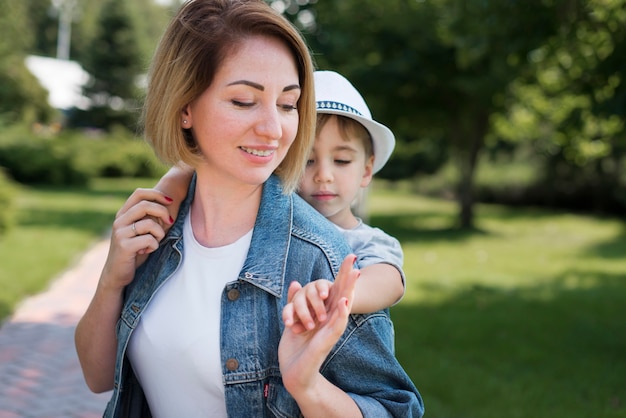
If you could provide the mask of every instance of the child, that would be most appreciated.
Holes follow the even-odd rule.
[[[352,313],[369,313],[389,307],[398,301],[404,293],[403,254],[399,242],[379,229],[368,226],[352,213],[351,205],[361,190],[369,185],[374,174],[382,168],[393,151],[395,141],[393,133],[385,126],[373,120],[364,99],[346,78],[333,71],[315,71],[315,86],[318,118],[315,143],[299,188],[298,194],[333,223],[341,231],[356,255],[361,274],[356,286]],[[293,288],[294,298],[284,311],[283,318],[287,326],[296,326],[296,332],[314,328],[316,320],[325,321],[324,300],[328,297],[331,281],[317,280],[302,288]],[[186,191],[191,174],[189,170],[173,168],[157,184],[156,188],[174,197],[179,195],[178,191]]]
[[[364,99],[348,80],[336,72],[328,71],[318,71],[314,74],[318,117],[315,143],[298,191],[299,195],[337,226],[347,240],[357,258],[361,271],[352,308],[352,313],[367,313],[383,309],[396,303],[404,294],[404,276],[402,271],[403,255],[399,242],[381,230],[367,225],[354,215],[351,206],[363,188],[369,185],[374,174],[382,168],[393,151],[395,140],[392,132],[385,126],[373,120]],[[325,321],[324,299],[328,296],[331,283],[325,280],[316,280],[297,291],[291,303],[283,312],[283,319],[288,327],[300,321],[306,329],[314,329],[316,320]]]

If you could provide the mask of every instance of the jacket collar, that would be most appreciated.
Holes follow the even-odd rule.
[[[293,218],[293,195],[284,195],[280,178],[273,174],[264,184],[260,205],[256,220],[249,250],[240,275],[240,280],[246,281],[278,297],[282,295],[284,285],[287,257],[290,243]],[[182,252],[181,242],[184,220],[188,215],[195,192],[196,174],[194,174],[189,187],[187,196],[181,205],[176,222],[169,231],[167,239],[179,242],[178,247]]]
[[[284,195],[280,179],[273,174],[264,184],[261,201],[247,258],[242,269],[241,279],[249,282],[267,291],[277,297],[282,295],[284,283],[287,258],[290,245],[293,209],[292,195]]]

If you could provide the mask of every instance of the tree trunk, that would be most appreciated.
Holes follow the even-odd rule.
[[[474,205],[475,201],[474,186],[474,178],[478,162],[479,153],[483,149],[484,143],[484,138],[488,129],[488,112],[479,112],[466,124],[458,124],[459,129],[455,129],[455,135],[454,142],[457,146],[459,173],[460,176],[457,191],[457,198],[459,206],[459,227],[465,229],[471,229],[475,227],[475,220]],[[464,125],[465,130],[461,129]]]

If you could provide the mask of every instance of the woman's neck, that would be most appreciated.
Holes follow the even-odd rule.
[[[191,205],[191,223],[195,238],[202,245],[208,247],[219,247],[233,243],[252,229],[255,223],[261,199],[263,185],[253,186],[232,187],[198,178],[196,184],[194,199]]]

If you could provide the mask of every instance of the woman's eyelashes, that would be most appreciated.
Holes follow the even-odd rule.
[[[231,102],[234,106],[244,108],[250,108],[255,106],[257,102],[249,102],[237,100],[231,100]],[[277,104],[277,107],[284,111],[289,112],[291,112],[297,110],[297,106],[293,104]]]

